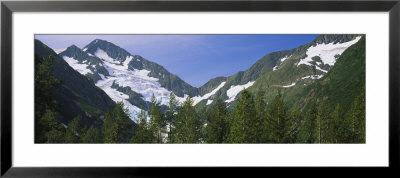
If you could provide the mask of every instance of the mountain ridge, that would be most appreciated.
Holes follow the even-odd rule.
[[[280,91],[284,91],[284,95],[291,96],[296,94],[303,90],[304,87],[312,83],[326,74],[333,64],[327,62],[324,56],[309,56],[309,61],[307,55],[310,49],[329,44],[334,49],[334,47],[356,39],[360,35],[356,34],[350,35],[321,35],[310,42],[293,49],[278,51],[266,54],[245,71],[240,71],[228,77],[215,77],[200,87],[194,87],[187,83],[158,64],[150,61],[138,55],[133,55],[124,49],[106,40],[96,39],[91,42],[82,49],[72,45],[58,55],[65,60],[74,61],[68,58],[71,58],[79,62],[76,63],[70,62],[81,74],[91,78],[96,85],[104,90],[114,101],[123,100],[133,112],[132,117],[142,109],[146,109],[151,96],[155,94],[157,99],[163,106],[167,105],[169,98],[169,93],[173,92],[181,103],[189,95],[200,108],[213,106],[213,102],[218,98],[222,99],[230,106],[234,106],[236,99],[242,89],[249,88],[250,92],[255,92],[256,88],[266,88],[267,92],[266,101],[271,100],[273,95]],[[147,85],[151,86],[151,92],[146,91],[138,85]],[[89,71],[80,68],[84,63]],[[126,77],[121,80],[117,77]]]

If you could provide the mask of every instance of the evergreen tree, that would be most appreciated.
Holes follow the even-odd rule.
[[[65,138],[65,142],[68,143],[78,143],[79,141],[79,134],[81,133],[82,127],[81,128],[82,121],[82,117],[79,115],[76,117],[68,123],[68,125],[66,129]]]
[[[341,136],[340,138],[342,143],[365,143],[365,90],[363,89],[360,95],[355,98],[352,104],[348,113],[344,118],[344,119],[341,124],[340,123],[339,129]]]
[[[116,143],[116,136],[114,131],[113,133],[113,125],[115,121],[114,116],[113,118],[113,113],[110,111],[108,111],[106,115],[106,119],[104,121],[102,129],[103,138],[103,142],[106,143]]]
[[[103,130],[103,139],[104,143],[125,143],[129,142],[133,134],[133,124],[130,118],[129,118],[127,109],[125,109],[123,103],[118,101],[112,113],[110,111],[106,114],[106,118],[104,122],[102,130]]]
[[[265,93],[260,87],[257,91],[257,94],[255,100],[256,118],[255,128],[256,130],[256,134],[258,137],[256,138],[256,142],[259,143],[264,142],[262,141],[266,139],[263,137],[265,131],[263,127],[263,124],[266,120],[266,104],[263,97]]]
[[[176,117],[178,110],[178,100],[177,102],[176,97],[171,91],[170,95],[170,99],[166,114],[166,120],[168,128],[168,141],[169,143],[173,143],[174,142],[173,139],[174,138],[173,136],[174,132],[173,127]]]
[[[207,124],[206,128],[207,136],[206,142],[209,143],[222,143],[227,135],[228,134],[228,130],[227,125],[228,127],[227,120],[227,112],[225,103],[223,102],[221,98],[217,98],[215,108],[211,109],[211,111],[207,112],[211,114],[207,117]]]
[[[80,139],[81,137],[81,142],[84,143],[102,143],[101,133],[100,133],[98,129],[93,127],[92,125],[91,127],[81,134]]]
[[[258,135],[256,135],[256,125],[255,127],[256,114],[253,97],[249,93],[246,89],[241,91],[234,110],[233,119],[228,138],[227,142],[232,143],[256,143]]]
[[[227,111],[226,124],[227,124],[226,127],[227,131],[226,129],[226,134],[223,140],[223,143],[233,143],[231,142],[229,137],[230,137],[231,130],[233,123],[234,110],[228,110],[228,109],[227,107]]]
[[[342,143],[347,136],[344,134],[347,134],[347,129],[348,128],[344,127],[342,117],[342,110],[340,105],[338,104],[337,104],[332,114],[332,128],[333,132],[332,137],[333,135],[332,142],[335,143]]]
[[[163,134],[166,133],[166,125],[167,123],[165,118],[161,110],[161,106],[157,101],[154,95],[153,94],[150,105],[149,114],[150,119],[151,129],[155,137],[154,143],[163,143]]]
[[[53,74],[54,68],[53,62],[55,58],[51,55],[46,58],[39,59],[39,57],[35,55],[35,63],[36,61],[35,70],[35,111],[43,113],[48,110],[55,111],[57,110],[57,104],[54,98],[54,90],[62,85],[62,81],[56,79]]]
[[[207,141],[208,137],[207,128],[207,123],[209,119],[210,121],[211,115],[211,109],[210,109],[206,107],[195,106],[195,108],[197,112],[197,114],[200,119],[201,126],[200,133],[200,143],[203,143]]]
[[[144,110],[140,110],[142,111],[138,114],[138,119],[137,126],[135,130],[134,135],[131,140],[131,143],[153,143],[153,140],[155,140],[154,136],[150,129],[150,127],[147,121],[147,116],[145,111]]]
[[[303,120],[303,118],[302,114],[298,105],[294,105],[294,106],[292,109],[290,117],[290,120],[288,124],[288,142],[291,143],[296,143],[300,127]]]
[[[312,102],[311,106],[307,114],[307,115],[304,125],[305,123],[306,137],[306,143],[316,143],[317,141],[317,119],[318,113],[317,106],[315,102]]]
[[[40,131],[39,135],[42,136],[38,138],[39,143],[63,143],[64,141],[65,130],[64,127],[55,120],[55,113],[49,110],[48,109],[40,119],[38,124],[40,127]]]
[[[39,123],[44,114],[49,111],[56,112],[57,108],[57,104],[54,98],[54,93],[53,95],[54,90],[60,86],[62,82],[54,77],[53,72],[53,62],[54,58],[50,55],[49,57],[45,58],[39,58],[39,56],[35,56],[35,78],[34,80],[35,84],[34,88],[35,102],[34,106],[35,108],[35,118],[34,122],[35,128],[35,143],[42,143],[47,140],[45,135],[46,133]],[[52,123],[42,123],[42,125],[52,125]],[[41,121],[44,122],[44,120]]]
[[[113,132],[117,133],[116,134],[116,143],[125,143],[129,142],[133,134],[133,123],[131,119],[129,118],[128,111],[125,107],[124,109],[124,104],[121,102],[119,102],[114,109],[114,112],[115,122],[113,125]]]
[[[263,141],[265,142],[282,143],[288,143],[289,128],[287,124],[288,117],[287,114],[287,109],[284,102],[282,96],[281,98],[281,94],[278,94],[274,99],[267,109],[266,116],[266,121],[264,124],[266,129],[268,129],[263,133],[267,134],[267,135],[263,137],[267,139]]]
[[[321,103],[317,108],[317,114],[318,112],[316,119],[316,143],[326,143],[328,142],[329,130],[328,126],[330,123],[329,115],[328,114],[327,109],[323,103]]]
[[[352,106],[351,115],[352,119],[352,133],[353,131],[352,138],[352,142],[355,143],[366,143],[365,138],[366,132],[365,128],[366,120],[366,112],[365,103],[366,105],[365,98],[365,88],[363,88],[360,95],[356,98]]]
[[[177,143],[199,143],[201,138],[201,132],[202,126],[203,126],[200,118],[197,114],[195,108],[194,108],[192,99],[189,97],[187,97],[180,109],[177,116],[175,123],[174,141]]]

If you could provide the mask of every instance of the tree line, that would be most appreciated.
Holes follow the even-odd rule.
[[[164,113],[160,104],[153,95],[148,112],[142,110],[137,116],[137,123],[132,122],[127,110],[121,102],[117,104],[113,110],[107,112],[101,128],[87,127],[83,125],[81,116],[77,116],[64,127],[55,120],[55,110],[44,103],[55,103],[54,99],[40,100],[35,105],[42,107],[35,117],[38,123],[35,127],[35,141],[42,143],[365,143],[365,89],[354,100],[349,110],[345,113],[339,104],[334,107],[311,101],[309,109],[305,112],[298,104],[289,109],[280,93],[268,105],[264,99],[264,91],[260,88],[254,96],[245,89],[240,92],[234,108],[228,112],[226,103],[220,98],[216,99],[214,107],[199,109],[193,106],[193,100],[189,97],[182,103],[177,102],[175,94],[171,93],[167,109]],[[50,91],[61,84],[54,78],[42,78],[41,72],[52,69],[49,65],[50,61],[43,60],[44,67],[39,67],[35,81],[41,82],[38,91]],[[47,93],[44,97],[51,98],[51,94]],[[50,73],[44,72],[46,76]]]

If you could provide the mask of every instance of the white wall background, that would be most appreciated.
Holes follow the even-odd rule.
[[[28,166],[60,166],[64,167],[73,166],[248,166],[388,166],[388,33],[388,13],[239,13],[146,13],[14,13],[13,24],[13,157],[13,166],[19,167]],[[366,100],[367,118],[367,144],[338,144],[334,145],[288,144],[227,144],[221,145],[205,144],[201,145],[195,144],[175,145],[113,144],[54,144],[50,145],[34,144],[33,136],[33,117],[34,109],[33,104],[34,34],[45,34],[194,34],[304,34],[359,33],[366,34],[367,64]]]

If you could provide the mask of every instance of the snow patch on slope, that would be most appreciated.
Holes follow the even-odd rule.
[[[86,64],[80,64],[78,60],[76,60],[73,58],[67,56],[63,56],[63,59],[74,69],[83,75],[85,75],[89,73],[93,74],[93,73],[90,69],[86,68],[89,66]]]
[[[286,86],[282,86],[282,87],[287,88],[291,87],[295,85],[296,85],[296,83],[292,83],[292,84]]]
[[[278,66],[278,65],[274,67],[273,70],[273,71],[277,70]]]
[[[226,82],[222,82],[220,85],[209,93],[206,94],[202,96],[197,96],[192,98],[193,100],[193,105],[195,105],[201,101],[208,98],[213,95],[220,89],[224,86]]]
[[[282,63],[287,59],[291,57],[292,56],[286,56],[280,59],[281,63]]]
[[[311,76],[307,76],[300,78],[303,80],[308,78],[315,79],[319,79],[323,77],[323,75],[309,75]]]
[[[131,61],[133,58],[133,56],[127,56],[125,62],[124,60],[123,66],[124,66],[127,71],[128,69],[128,65]]]
[[[349,47],[356,43],[357,42],[361,39],[361,36],[359,36],[354,39],[354,40],[343,43],[339,43],[335,44],[333,42],[328,44],[322,43],[324,44],[317,44],[316,46],[312,46],[308,48],[306,53],[307,57],[303,59],[302,58],[298,64],[298,66],[302,64],[309,65],[313,65],[309,62],[313,62],[312,57],[316,56],[320,57],[324,64],[327,64],[333,66],[336,61],[336,57],[334,56],[340,55]]]
[[[118,61],[114,59],[109,56],[108,55],[106,52],[99,48],[98,48],[94,55],[110,63],[116,64],[120,64],[119,63]]]
[[[280,63],[278,64],[274,67],[273,66],[273,71],[277,70],[283,62],[287,59],[291,57],[292,56],[286,56],[280,59]]]
[[[212,100],[207,100],[207,104],[205,105],[208,105],[212,103],[214,101]]]
[[[327,73],[329,71],[321,69],[319,66],[315,66],[316,69],[321,71],[325,73]]]
[[[244,89],[246,89],[254,84],[255,81],[249,81],[247,84],[234,86],[234,85],[231,86],[229,90],[227,90],[227,96],[230,98],[224,102],[228,103],[234,101],[234,100],[237,95],[238,94]]]

